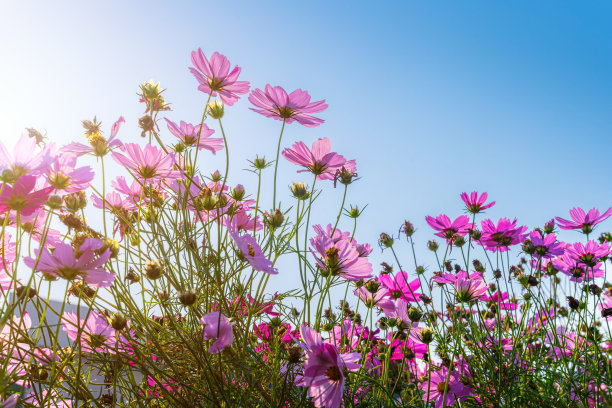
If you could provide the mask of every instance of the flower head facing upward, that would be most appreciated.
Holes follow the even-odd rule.
[[[580,229],[583,233],[588,234],[593,231],[593,227],[597,224],[602,222],[607,219],[612,215],[612,206],[600,216],[599,210],[595,208],[591,209],[587,213],[581,208],[577,207],[570,210],[570,216],[573,220],[567,220],[557,216],[556,219],[560,228],[565,230]]]
[[[78,156],[89,154],[99,157],[105,156],[107,154],[114,148],[122,147],[123,143],[118,139],[116,137],[119,130],[122,124],[126,122],[122,115],[113,125],[111,129],[111,134],[108,140],[103,136],[99,128],[100,124],[96,122],[94,117],[94,124],[89,121],[84,121],[84,126],[86,129],[86,137],[90,145],[74,142],[62,148],[62,151],[75,153]]]
[[[267,117],[270,117],[276,120],[282,120],[289,124],[295,121],[307,127],[316,127],[325,121],[308,114],[312,113],[316,113],[324,111],[328,106],[324,100],[314,102],[310,102],[311,98],[307,91],[298,89],[289,94],[280,86],[271,87],[268,83],[263,90],[257,89],[253,90],[249,96],[249,101],[258,109],[250,108],[250,109]]]
[[[175,163],[175,158],[173,154],[167,154],[162,150],[149,144],[147,144],[143,150],[138,144],[131,143],[124,146],[127,156],[117,152],[112,153],[113,159],[118,163],[126,167],[134,172],[134,176],[144,183],[149,182],[149,183],[158,182],[164,179],[174,179],[180,177],[181,172],[174,169]]]
[[[79,340],[84,351],[89,352],[103,352],[114,353],[117,341],[116,332],[110,325],[107,319],[100,313],[95,310],[91,310],[85,320],[79,318],[75,312],[65,313],[62,318],[62,324],[66,333],[71,341],[75,342]],[[124,337],[119,335],[119,350],[122,350],[126,341]]]
[[[482,221],[482,238],[480,242],[485,246],[487,250],[493,251],[498,250],[501,252],[507,251],[510,246],[522,243],[526,237],[525,231],[528,230],[526,226],[517,227],[517,221],[515,218],[512,222],[506,218],[501,218],[496,225],[489,219]]]
[[[22,215],[27,216],[31,215],[42,207],[49,197],[54,188],[51,186],[35,190],[37,179],[35,176],[27,175],[19,178],[12,186],[5,184],[2,188],[2,192],[0,195],[0,214],[12,211],[18,212]]]
[[[205,315],[201,318],[201,322],[204,326],[204,333],[203,335],[205,340],[217,339],[215,341],[208,350],[209,353],[214,354],[221,352],[224,349],[232,344],[234,339],[232,327],[232,324],[228,318],[219,312],[212,312]]]
[[[180,120],[180,125],[179,125],[165,118],[169,130],[173,135],[180,139],[185,146],[195,146],[197,143],[198,150],[206,149],[210,151],[214,154],[223,149],[224,143],[222,138],[209,138],[215,132],[205,124],[199,125],[193,125]]]
[[[461,194],[461,197],[466,206],[467,211],[473,214],[476,214],[495,205],[495,200],[485,205],[488,195],[485,191],[479,197],[477,191],[472,191],[469,196],[465,192]]]
[[[293,145],[291,149],[284,149],[281,155],[291,162],[306,168],[306,170],[298,170],[298,172],[304,172],[309,171],[316,175],[318,180],[333,180],[337,170],[344,168],[355,173],[356,168],[354,160],[348,161],[342,156],[331,151],[331,144],[328,138],[324,138],[313,142],[312,149],[308,149],[306,145],[302,142],[298,142]]]
[[[451,243],[457,236],[465,236],[471,226],[468,215],[464,215],[457,217],[452,223],[448,216],[444,215],[440,215],[437,217],[426,216],[426,221],[430,227],[439,232],[434,235],[447,239],[447,243]]]
[[[249,82],[237,80],[242,68],[236,66],[230,73],[230,62],[226,57],[215,51],[209,61],[201,49],[196,50],[191,53],[191,60],[195,67],[190,67],[189,70],[195,76],[199,83],[198,89],[203,92],[215,97],[218,95],[225,104],[231,106],[239,99],[239,95],[248,93],[250,87]]]
[[[92,238],[87,238],[80,246],[78,251],[74,250],[70,244],[58,243],[52,253],[45,248],[35,251],[39,257],[38,265],[35,258],[28,257],[24,258],[25,264],[29,267],[50,276],[61,278],[68,280],[79,279],[92,286],[97,287],[109,287],[113,282],[115,275],[106,271],[103,267],[111,255],[111,250],[107,248],[99,257],[97,253],[103,246],[103,241]]]

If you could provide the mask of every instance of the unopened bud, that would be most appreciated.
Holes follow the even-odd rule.
[[[267,165],[267,163],[264,157],[260,158],[258,157],[254,160],[253,165],[256,169],[260,170],[264,169]]]
[[[219,119],[223,117],[224,115],[224,106],[222,102],[220,101],[213,101],[215,102],[210,102],[208,105],[208,113],[212,119]]]
[[[307,199],[310,195],[310,193],[304,183],[293,183],[291,188],[291,192],[294,197],[299,200],[303,200]]]
[[[433,332],[431,329],[427,328],[423,328],[420,332],[421,341],[425,344],[430,344],[433,340]]]
[[[186,291],[181,292],[178,296],[178,298],[181,304],[185,306],[189,306],[195,303],[197,296],[195,290],[191,289]]]
[[[163,273],[163,269],[158,261],[147,261],[145,264],[145,273],[148,279],[155,280],[161,277]]]
[[[242,201],[245,195],[245,190],[243,185],[239,184],[234,187],[234,188],[231,192],[231,197],[236,201]]]
[[[124,315],[120,312],[116,312],[111,316],[110,320],[110,324],[112,328],[118,331],[123,330],[127,325],[127,321]]]
[[[63,201],[61,196],[54,194],[50,196],[47,202],[48,206],[53,209],[57,209],[62,207]]]
[[[438,243],[434,240],[429,240],[427,244],[428,249],[434,252],[436,252],[437,251],[439,247]]]

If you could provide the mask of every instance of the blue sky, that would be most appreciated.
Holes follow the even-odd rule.
[[[432,234],[423,217],[445,213],[452,217],[462,214],[461,191],[487,191],[498,204],[486,214],[492,218],[517,217],[522,225],[537,226],[556,215],[566,216],[572,206],[607,208],[612,204],[612,186],[608,164],[612,146],[612,25],[612,5],[608,2],[527,1],[503,2],[468,1],[458,2],[277,2],[273,1],[195,2],[48,2],[5,2],[0,13],[0,77],[3,85],[0,100],[0,139],[11,146],[26,126],[47,130],[49,138],[61,145],[83,136],[80,121],[98,114],[107,129],[122,114],[128,122],[120,134],[123,140],[140,142],[136,121],[143,111],[136,98],[138,84],[151,78],[160,81],[173,108],[167,118],[197,122],[205,100],[188,69],[190,52],[200,46],[207,55],[218,50],[243,69],[241,78],[260,88],[267,83],[308,90],[315,100],[326,99],[330,108],[320,115],[327,123],[313,130],[293,123],[286,131],[283,146],[329,136],[334,150],[356,161],[361,180],[350,186],[348,204],[367,206],[356,238],[374,244],[381,231],[396,232],[404,218],[412,221],[418,229],[416,239],[422,249]],[[251,112],[245,97],[226,113],[225,124],[232,158],[231,181],[254,189],[254,177],[242,170],[257,153],[272,159],[281,123]],[[328,186],[314,222],[324,222],[337,213],[342,192]],[[280,186],[311,179],[295,173],[295,166],[281,161]],[[222,166],[222,157],[206,155],[201,165],[211,171]],[[388,256],[375,250],[375,264]]]

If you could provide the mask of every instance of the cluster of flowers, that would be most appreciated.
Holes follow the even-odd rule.
[[[276,175],[285,125],[295,122],[312,128],[324,121],[311,115],[326,110],[325,101],[312,102],[308,92],[267,85],[248,94],[253,111],[282,122],[275,163],[272,210],[263,211],[266,200],[259,195],[262,173],[271,163],[258,156],[251,164],[260,184],[253,200],[242,184],[228,185],[229,142],[221,124],[225,109],[250,91],[250,83],[237,80],[242,70],[217,52],[208,59],[200,49],[193,52],[191,72],[208,98],[200,124],[164,119],[173,142],[164,144],[157,115],[170,110],[157,83],[144,83],[140,89],[146,114],[137,121],[149,144],[128,143],[117,138],[125,118],[115,121],[107,140],[97,119],[83,122],[87,144],[76,142],[58,148],[32,129],[16,143],[13,154],[0,142],[0,220],[3,226],[0,241],[0,350],[6,375],[0,378],[0,403],[3,407],[28,406],[235,406],[305,406],[333,408],[344,406],[496,407],[501,406],[600,406],[610,403],[612,336],[607,322],[612,316],[612,286],[605,282],[612,235],[589,239],[596,226],[612,216],[612,207],[605,211],[572,209],[569,220],[558,217],[531,231],[509,218],[476,220],[477,216],[494,205],[484,193],[461,194],[467,214],[451,220],[446,214],[424,219],[446,246],[432,240],[426,244],[435,257],[435,272],[418,263],[413,240],[415,226],[406,220],[399,232],[410,244],[415,270],[402,269],[396,237],[380,234],[380,247],[391,252],[396,268],[384,261],[377,275],[369,258],[373,248],[338,227],[343,213],[356,222],[362,211],[341,205],[335,224],[310,226],[310,214],[319,192],[314,187],[317,181],[341,182],[345,190],[356,180],[356,162],[332,151],[328,138],[316,140],[310,148],[300,141],[282,150],[282,157],[312,175],[312,187],[298,181],[289,188],[295,201],[295,218],[276,204]],[[286,293],[267,294],[265,288],[274,275],[291,273],[278,267],[278,259],[297,256],[301,287]],[[227,153],[225,176],[219,170],[206,177],[199,172],[196,160],[200,151]],[[108,156],[127,172],[106,186],[104,159]],[[93,167],[76,165],[89,155],[101,163],[102,187],[95,189]],[[556,229],[581,231],[587,242],[564,243],[558,240]],[[101,215],[99,225],[87,222],[88,198]],[[332,287],[346,287],[338,308],[332,307]],[[59,312],[49,298],[51,293],[62,293]],[[515,250],[522,255],[512,264],[509,252]],[[67,311],[71,297],[77,297],[77,307]],[[106,217],[113,217],[113,227],[107,230]],[[221,137],[211,128],[217,120]],[[53,315],[61,324],[50,324]]]

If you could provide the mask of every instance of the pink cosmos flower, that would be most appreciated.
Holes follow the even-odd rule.
[[[131,184],[128,186],[127,182],[123,176],[120,176],[111,182],[112,187],[118,192],[125,195],[135,204],[139,202],[142,198],[143,201],[148,201],[147,196],[143,194],[142,184],[136,180],[133,180]],[[176,184],[176,180],[172,180],[170,185]]]
[[[484,210],[492,207],[495,203],[495,201],[485,204],[488,195],[485,191],[479,197],[477,191],[470,192],[470,196],[465,192],[461,194],[461,198],[465,204],[468,211],[473,214],[476,214]]]
[[[28,216],[39,210],[47,201],[54,187],[50,187],[42,188],[38,190],[34,190],[37,181],[35,176],[27,175],[20,178],[12,185],[5,184],[0,195],[0,214],[11,211],[19,212],[21,215]]]
[[[109,287],[113,282],[115,275],[106,271],[102,266],[107,262],[111,255],[111,250],[107,248],[99,257],[97,253],[103,246],[103,241],[92,238],[88,238],[81,245],[78,251],[73,250],[72,246],[68,244],[58,243],[52,254],[47,248],[36,250],[35,252],[39,260],[37,265],[35,258],[28,257],[24,258],[24,263],[29,267],[45,274],[56,277],[63,278],[68,280],[79,279],[94,287]]]
[[[506,218],[501,218],[496,225],[489,219],[482,221],[482,237],[480,243],[484,245],[487,250],[493,251],[498,250],[501,252],[507,251],[510,246],[522,243],[526,237],[525,231],[527,230],[527,226],[516,227],[517,220],[511,221]]]
[[[570,281],[581,282],[586,278],[588,281],[592,281],[595,277],[603,277],[605,273],[601,262],[598,262],[593,265],[588,267],[578,259],[573,257],[567,252],[562,256],[552,260],[554,268],[569,276],[571,276]]]
[[[358,296],[364,303],[368,307],[378,307],[385,311],[390,311],[394,310],[394,302],[390,299],[387,298],[388,291],[384,288],[379,288],[375,293],[371,293],[369,290],[364,287],[358,287],[360,288],[355,288],[354,292],[355,296]]]
[[[248,93],[250,87],[249,82],[237,80],[242,68],[237,66],[230,72],[230,61],[224,56],[215,51],[209,61],[206,57],[201,49],[196,50],[191,53],[191,60],[195,67],[190,67],[189,70],[195,76],[199,83],[198,89],[203,92],[209,94],[213,97],[219,96],[224,103],[231,106],[239,99],[239,95]]]
[[[62,151],[75,153],[78,156],[89,154],[100,157],[104,156],[115,148],[124,146],[120,139],[116,139],[117,134],[121,126],[126,121],[122,115],[113,125],[111,129],[111,137],[107,140],[99,133],[88,136],[90,145],[74,142],[63,147]]]
[[[577,207],[570,210],[571,221],[559,217],[555,217],[558,223],[560,228],[566,230],[581,229],[583,233],[588,234],[592,231],[595,225],[602,222],[607,219],[612,215],[612,206],[604,213],[600,215],[599,210],[595,208],[591,209],[587,214],[582,208]]]
[[[127,156],[117,152],[113,152],[112,156],[115,161],[131,170],[136,178],[140,180],[143,184],[146,183],[158,182],[169,179],[175,179],[181,176],[181,172],[173,169],[176,162],[173,154],[167,154],[162,150],[149,144],[145,146],[144,150],[137,144],[130,143],[124,146]]]
[[[429,216],[426,217],[426,221],[430,227],[437,231],[438,231],[435,235],[446,239],[449,245],[456,236],[465,236],[471,226],[468,215],[464,215],[457,217],[452,223],[448,216],[444,215],[440,215],[436,218]]]
[[[0,171],[8,168],[12,170],[15,180],[22,176],[27,174],[32,175],[41,175],[47,167],[52,163],[53,159],[49,147],[44,147],[41,152],[37,147],[35,139],[29,137],[27,133],[24,133],[17,142],[14,148],[12,157],[2,142],[0,142]]]
[[[201,318],[201,322],[204,326],[204,339],[206,340],[217,339],[208,350],[208,353],[215,354],[220,352],[224,349],[232,344],[234,340],[233,333],[232,324],[227,317],[218,312],[212,312],[205,315]]]
[[[409,283],[407,282],[408,274],[404,271],[400,271],[394,276],[381,274],[378,278],[378,281],[389,291],[389,295],[394,299],[402,298],[409,302],[418,302],[420,298],[418,293],[415,292],[420,288],[420,282],[418,278],[415,279]]]
[[[309,387],[308,394],[312,399],[315,407],[336,408],[340,406],[344,390],[344,370],[355,371],[361,366],[357,363],[361,356],[358,352],[340,354],[335,346],[323,341],[320,334],[310,327],[302,325],[300,329],[300,334],[305,343],[299,343],[306,352],[306,359],[302,376],[296,377],[295,384],[299,386]]]
[[[556,241],[556,234],[551,233],[543,237],[541,232],[537,231],[533,231],[529,234],[529,238],[535,250],[534,255],[539,258],[549,259],[553,257],[562,255],[564,252],[564,243]]]
[[[68,337],[72,342],[76,342],[79,336],[80,331],[80,341],[83,351],[88,352],[102,352],[115,353],[115,346],[119,340],[119,350],[124,350],[126,343],[126,339],[120,335],[117,341],[116,331],[110,325],[105,317],[100,313],[95,310],[90,310],[86,320],[80,319],[75,312],[64,313],[62,320],[63,327]]]
[[[601,258],[607,256],[610,252],[610,247],[607,243],[599,244],[593,240],[589,240],[585,246],[580,242],[575,243],[566,247],[566,251],[567,255],[576,260],[580,264],[584,265],[589,268],[594,267],[597,263],[601,261]]]
[[[94,173],[90,166],[76,168],[77,157],[75,153],[59,153],[56,157],[51,167],[47,169],[46,176],[48,184],[54,187],[57,194],[70,194],[88,188],[90,183],[94,177]]]
[[[308,92],[298,89],[289,94],[280,86],[273,87],[267,83],[264,90],[256,89],[252,91],[249,97],[249,101],[259,109],[250,108],[250,109],[267,117],[271,117],[276,120],[283,120],[289,124],[295,121],[307,127],[316,127],[325,121],[308,114],[321,112],[328,107],[324,100],[314,102],[310,102],[311,98]]]
[[[226,218],[226,226],[228,227],[231,236],[241,252],[254,270],[264,272],[270,274],[278,274],[278,270],[273,266],[273,262],[266,258],[255,238],[248,234],[239,235],[237,225],[235,219],[230,223],[229,218]]]
[[[199,125],[193,125],[180,120],[180,126],[173,122],[165,118],[169,130],[172,134],[181,140],[185,146],[192,146],[198,144],[198,150],[206,149],[210,151],[214,154],[224,148],[224,143],[222,138],[209,138],[215,132],[205,124]]]
[[[425,380],[422,385],[424,392],[423,401],[435,401],[435,408],[440,408],[444,406],[451,406],[455,404],[456,400],[462,400],[466,397],[472,394],[471,388],[465,386],[460,381],[461,373],[455,370],[449,372],[447,367],[442,366],[440,370],[430,372],[431,381]]]
[[[492,296],[483,296],[481,299],[486,302],[493,304],[502,310],[516,310],[516,300],[512,301],[508,301],[509,297],[508,292],[501,293],[498,289]]]
[[[298,142],[293,145],[291,149],[284,149],[282,155],[291,162],[306,168],[306,170],[300,170],[297,172],[304,172],[309,171],[317,176],[317,180],[333,180],[337,170],[339,170],[344,167],[355,173],[355,160],[348,161],[342,156],[336,153],[331,152],[331,144],[328,138],[323,138],[313,142],[311,151],[303,142]]]
[[[133,211],[137,209],[137,207],[132,198],[127,198],[123,199],[117,192],[111,192],[106,194],[106,204],[101,198],[94,194],[92,194],[90,198],[91,198],[93,206],[100,209],[105,208],[115,212],[128,211]]]
[[[353,242],[348,240],[351,238],[342,238],[335,240],[331,238],[322,230],[320,226],[314,226],[319,235],[310,239],[311,248],[311,252],[315,257],[317,264],[324,274],[330,274],[334,276],[340,276],[348,280],[357,281],[371,277],[372,271],[372,266],[366,257],[361,257]]]
[[[454,284],[458,300],[461,302],[467,302],[477,300],[486,294],[488,286],[484,281],[481,274],[477,273],[472,273],[469,277],[466,271],[459,271],[456,276],[457,278]]]

